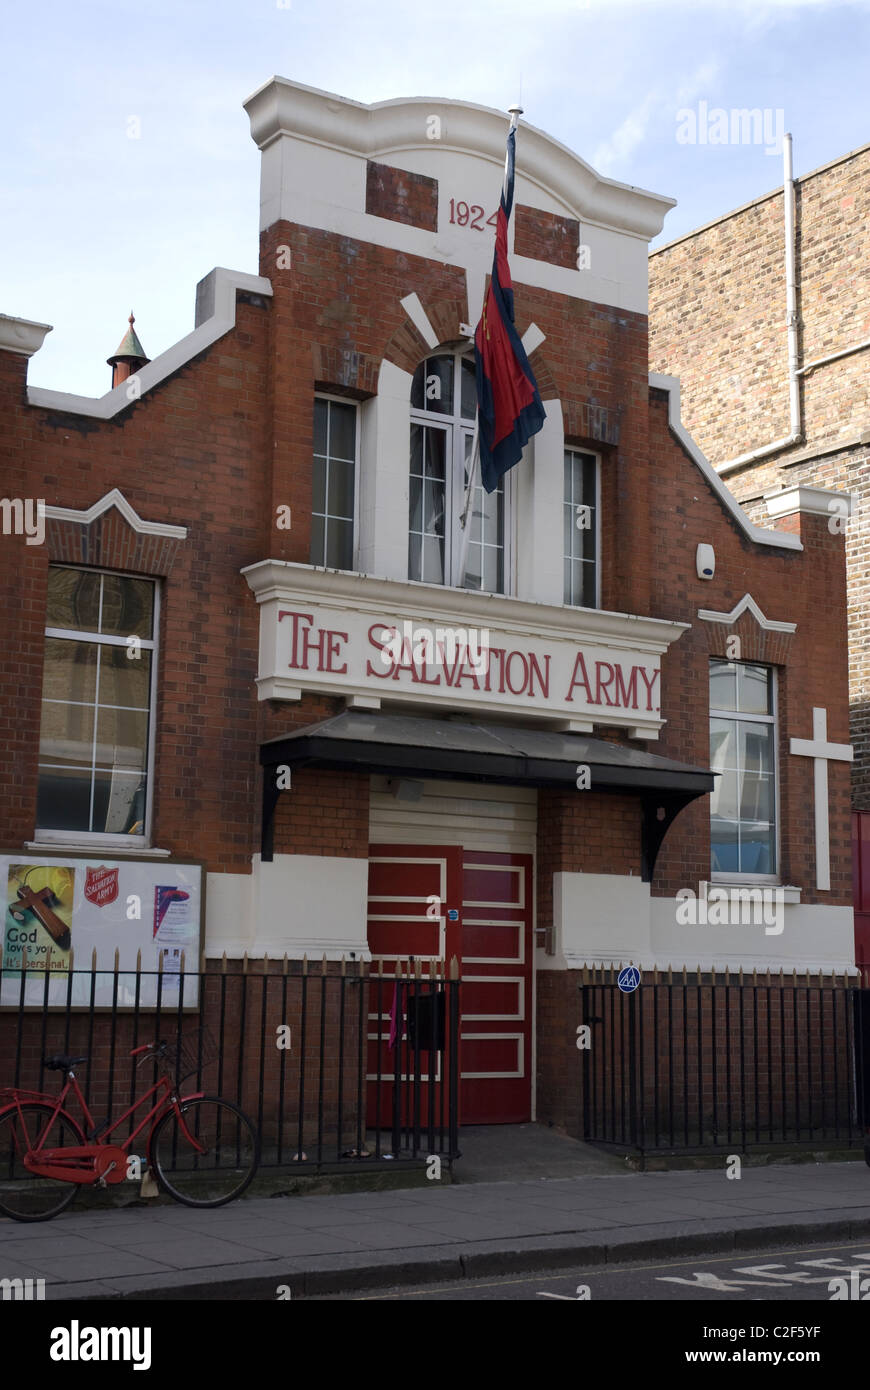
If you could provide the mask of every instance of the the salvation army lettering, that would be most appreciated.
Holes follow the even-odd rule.
[[[304,688],[363,687],[389,700],[406,695],[424,698],[451,697],[468,705],[517,706],[579,719],[592,714],[658,721],[660,708],[660,673],[658,656],[618,651],[558,638],[549,640],[405,619],[399,623],[389,617],[333,612],[308,605],[296,608],[279,607],[276,614],[278,667]]]
[[[662,725],[661,656],[689,624],[595,609],[576,609],[499,595],[477,595],[460,590],[316,568],[295,562],[266,560],[249,567],[243,572],[260,606],[259,699],[300,701],[307,692],[339,695],[362,707],[405,707],[483,716],[503,714],[545,720],[560,727],[584,731],[599,725],[623,726],[634,738],[655,739]]]

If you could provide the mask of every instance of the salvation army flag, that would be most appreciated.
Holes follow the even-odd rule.
[[[513,201],[516,131],[513,127],[508,134],[505,180],[497,217],[496,238],[491,281],[475,336],[479,450],[482,482],[488,494],[495,490],[501,477],[519,461],[524,444],[544,425],[545,413],[534,375],[514,324],[514,299],[507,257],[507,231]]]

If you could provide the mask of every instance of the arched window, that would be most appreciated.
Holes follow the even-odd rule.
[[[471,530],[464,576],[459,573],[462,560],[462,532],[459,521],[463,508],[471,456],[476,407],[475,358],[467,352],[457,351],[427,358],[414,373],[411,394],[411,435],[408,575],[410,579],[504,594],[507,575],[505,496],[504,479],[493,494],[485,493],[478,472],[469,520]]]

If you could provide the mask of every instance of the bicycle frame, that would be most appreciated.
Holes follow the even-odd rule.
[[[1,1107],[0,1114],[17,1107],[23,1130],[27,1136],[22,1106],[35,1101],[53,1106],[53,1112],[33,1147],[21,1155],[22,1165],[36,1176],[67,1181],[83,1185],[98,1183],[118,1183],[127,1179],[127,1157],[134,1140],[151,1122],[148,1145],[149,1164],[151,1136],[158,1121],[173,1108],[185,1138],[198,1153],[206,1152],[187,1127],[180,1107],[184,1102],[201,1098],[205,1093],[197,1092],[178,1097],[169,1078],[163,1076],[97,1137],[94,1122],[74,1072],[69,1071],[62,1091],[56,1096],[11,1090],[12,1104]],[[88,1144],[51,1149],[42,1147],[52,1125],[59,1116],[71,1123],[75,1123],[63,1104],[71,1090],[76,1097],[86,1124],[86,1132],[92,1135]],[[109,1143],[109,1136],[155,1095],[159,1097],[123,1143]]]

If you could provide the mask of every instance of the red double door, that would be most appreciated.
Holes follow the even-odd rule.
[[[423,963],[424,978],[432,961],[458,959],[461,973],[459,1047],[459,1115],[461,1124],[512,1123],[531,1119],[532,919],[532,856],[469,850],[462,847],[376,844],[369,847],[368,936],[375,975],[380,961],[390,975],[399,961],[407,971],[410,956]],[[389,1049],[391,997],[389,989],[372,988],[369,1020],[368,1101],[370,1115],[390,1113],[394,1071],[393,1054]],[[437,1088],[449,1058],[440,1056],[435,1074]]]

